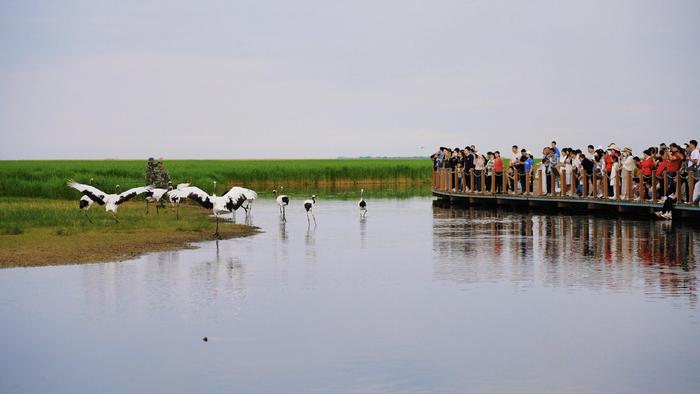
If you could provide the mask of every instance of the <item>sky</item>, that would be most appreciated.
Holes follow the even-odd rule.
[[[696,0],[644,0],[414,1],[410,0],[370,1],[146,1],[22,1],[0,0],[0,159],[140,159],[150,157],[202,159],[293,158],[429,155],[438,145],[459,146],[474,144],[480,149],[508,151],[513,143],[537,153],[554,138],[560,147],[616,144],[632,147],[636,152],[662,141],[679,143],[700,137],[700,2]]]

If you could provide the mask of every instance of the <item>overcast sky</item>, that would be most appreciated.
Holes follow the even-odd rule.
[[[550,1],[405,1],[261,1],[22,1],[0,0],[0,159],[87,158],[242,158],[424,155],[438,145],[461,146],[474,143],[480,148],[505,150],[514,143],[538,151],[554,137],[562,147],[614,142],[638,149],[664,140],[681,142],[700,137],[700,0]]]

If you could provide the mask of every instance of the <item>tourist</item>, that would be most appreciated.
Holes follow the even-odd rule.
[[[512,151],[511,160],[509,165],[510,167],[514,167],[519,160],[521,156],[521,154],[518,150],[518,146],[517,145],[513,145],[512,147]]]
[[[641,173],[640,177],[643,181],[645,186],[644,189],[648,191],[645,196],[642,197],[645,199],[650,198],[650,193],[652,189],[652,178],[654,171],[655,165],[656,165],[653,158],[651,149],[648,149],[643,152],[643,160],[640,162],[639,167]]]
[[[527,157],[524,165],[524,169],[526,176],[524,177],[524,181],[527,181],[527,177],[529,174],[529,182],[528,187],[531,193],[532,190],[533,178],[532,170],[534,165],[534,156],[528,151],[526,151],[526,157]]]
[[[622,153],[622,161],[621,165],[622,171],[622,198],[626,199],[631,198],[632,187],[631,183],[636,167],[634,162],[634,158],[632,154],[632,149],[628,147],[625,147]]]
[[[679,151],[679,147],[676,143],[671,143],[669,150],[665,153],[664,159],[666,162],[666,168],[668,179],[669,188],[667,194],[674,194],[676,191],[676,184],[675,179],[680,169],[681,165],[683,161],[683,155]]]
[[[471,183],[471,175],[475,167],[474,162],[475,158],[474,153],[471,148],[472,147],[466,146],[464,152],[465,150],[464,163],[464,170],[466,178],[466,184],[469,191],[475,189]]]
[[[504,170],[503,159],[502,159],[499,151],[494,151],[494,171],[496,175],[496,192],[499,193],[503,192],[502,188],[503,182],[503,172]]]
[[[515,160],[514,168],[516,169],[518,178],[518,182],[520,186],[521,191],[525,190],[525,164],[528,158],[526,149],[521,149],[521,154],[519,158]],[[517,190],[513,190],[516,192],[517,194]],[[517,188],[517,185],[514,186]]]
[[[589,160],[594,161],[595,155],[596,155],[596,151],[593,145],[588,145],[587,149],[588,153],[587,158],[588,156]]]
[[[612,162],[610,174],[610,187],[612,190],[612,192],[608,194],[610,195],[609,199],[616,199],[618,195],[617,192],[618,190],[617,185],[619,174],[619,170],[620,166],[618,157],[612,154]]]
[[[697,146],[697,140],[691,140],[688,145],[689,145],[689,151],[688,158],[689,156],[688,165],[688,172],[694,172],[696,176],[700,167],[700,151]]]
[[[567,196],[572,196],[572,186],[574,183],[573,168],[573,162],[572,157],[573,153],[571,152],[570,148],[566,148],[562,149],[561,162],[563,166],[564,174],[564,184],[560,186],[567,189],[564,190]]]
[[[492,183],[494,176],[495,161],[495,157],[493,152],[487,152],[486,175],[486,191],[491,192],[494,188]]]
[[[550,149],[551,153],[549,157],[550,161],[549,165],[552,173],[554,173],[555,183],[556,184],[552,185],[554,191],[556,187],[560,182],[560,171],[559,173],[560,165],[561,153],[557,145],[556,141],[552,141]],[[560,188],[563,185],[559,185]]]
[[[480,152],[476,152],[475,155],[474,167],[475,177],[475,184],[472,190],[483,192],[482,187],[482,177],[484,174],[486,163],[485,157]]]
[[[592,178],[595,165],[593,160],[592,160],[584,154],[580,152],[579,157],[580,164],[579,168],[581,169],[580,173],[579,178],[581,182],[577,190],[580,197],[584,195],[583,191],[584,185],[588,188],[586,195],[583,197],[588,197],[592,191],[591,189],[593,180]]]

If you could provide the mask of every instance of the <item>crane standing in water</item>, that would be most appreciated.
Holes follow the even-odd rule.
[[[358,203],[358,206],[360,210],[360,213],[361,217],[365,217],[365,216],[367,212],[367,204],[363,197],[363,195],[364,189],[361,189],[361,197]]]

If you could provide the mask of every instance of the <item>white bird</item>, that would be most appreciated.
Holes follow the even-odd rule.
[[[358,203],[358,207],[359,207],[361,214],[362,218],[363,217],[366,215],[367,211],[367,204],[363,197],[363,195],[364,189],[361,189],[361,197]]]
[[[304,207],[306,211],[307,215],[307,222],[309,222],[310,224],[309,213],[310,213],[312,217],[315,224],[316,226],[315,214],[314,216],[313,209],[314,208],[316,201],[316,196],[312,195],[310,200],[305,200],[304,203]]]
[[[93,223],[88,213],[88,211],[91,207],[93,203],[93,200],[88,197],[89,196],[83,195],[79,200],[79,209],[83,211],[86,217],[89,221],[91,223]],[[92,185],[94,180],[94,179],[90,177],[89,184]]]
[[[285,208],[289,205],[289,198],[287,195],[281,194],[276,197],[276,201],[279,206],[280,212],[282,216],[282,220],[286,222]],[[273,190],[273,194],[277,195],[277,190]],[[280,191],[283,191],[283,187],[280,187]]]
[[[105,205],[105,211],[112,213],[113,218],[118,222],[116,214],[119,205],[138,195],[147,192],[153,188],[150,186],[133,188],[118,194],[108,194],[92,186],[78,183],[73,180],[68,180],[67,185],[68,186],[81,192],[81,193],[100,205]],[[116,187],[117,191],[121,188],[118,184]]]
[[[197,202],[203,207],[207,209],[211,209],[216,219],[216,227],[215,236],[219,236],[219,215],[222,214],[233,212],[239,208],[246,199],[246,195],[231,190],[222,196],[216,196],[208,194],[198,187],[191,186],[179,190],[175,190],[172,192]]]
[[[181,196],[181,194],[176,191],[182,190],[188,187],[190,187],[190,183],[181,183],[177,185],[175,190],[171,190],[167,192],[168,199],[173,207],[174,205],[176,209],[176,219],[179,220],[179,205],[186,196]]]
[[[245,202],[241,208],[245,209],[246,216],[247,214],[248,216],[253,208],[253,201],[258,200],[258,193],[255,192],[255,190],[247,189],[245,187],[233,186],[229,192],[230,193],[239,193],[245,195]]]
[[[161,203],[161,199],[170,191],[173,190],[171,182],[168,182],[168,189],[158,188],[153,188],[145,193],[146,197],[146,214],[150,213],[149,212],[149,203],[156,203],[157,214],[159,214],[159,208]]]

